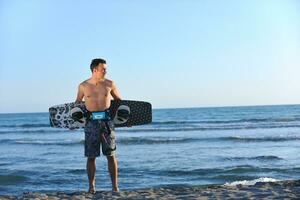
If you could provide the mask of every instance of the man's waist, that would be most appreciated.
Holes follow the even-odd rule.
[[[88,111],[87,109],[87,119],[90,120],[109,120],[111,119],[109,115],[109,109],[107,109],[103,111]]]

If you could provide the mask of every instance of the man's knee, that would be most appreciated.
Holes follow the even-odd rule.
[[[106,156],[108,162],[116,162],[116,159],[114,155],[109,155],[111,156]]]
[[[97,158],[88,158],[87,161],[90,162],[95,162],[95,159]]]

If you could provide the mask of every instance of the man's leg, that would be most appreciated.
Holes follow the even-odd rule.
[[[89,192],[94,193],[95,191],[95,178],[96,164],[95,162],[96,158],[88,158],[87,161],[86,170],[87,168],[87,173],[89,181]]]
[[[86,168],[89,181],[89,192],[94,193],[95,191],[95,180],[96,164],[95,159],[96,161],[96,157],[100,156],[100,139],[98,122],[96,121],[90,121],[88,120],[87,122],[84,130],[85,134],[85,157],[87,157],[87,161]]]
[[[117,161],[115,155],[111,155],[113,156],[107,156],[108,165],[108,169],[111,177],[112,186],[112,190],[115,191],[119,191],[118,184],[118,178],[117,165]]]

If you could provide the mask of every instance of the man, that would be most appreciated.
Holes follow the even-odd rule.
[[[106,70],[106,60],[98,58],[92,60],[90,67],[92,74],[91,78],[82,82],[78,87],[78,90],[76,102],[81,102],[84,97],[86,107],[88,111],[87,121],[84,129],[85,135],[85,155],[87,158],[87,163],[86,165],[89,182],[89,188],[88,192],[95,193],[95,177],[96,165],[95,163],[96,157],[100,156],[100,142],[102,147],[102,152],[107,158],[108,164],[108,168],[111,178],[113,191],[118,191],[117,168],[117,161],[115,155],[115,136],[113,124],[106,114],[107,114],[107,110],[110,106],[111,99],[122,100],[114,82],[105,78]],[[93,118],[97,113],[102,115],[104,112],[106,119]]]

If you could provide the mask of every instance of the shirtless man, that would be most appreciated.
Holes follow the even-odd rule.
[[[117,168],[117,161],[115,155],[115,136],[114,129],[112,121],[106,120],[94,120],[92,117],[92,112],[105,111],[110,107],[110,103],[112,98],[116,100],[121,100],[120,95],[114,82],[105,78],[106,70],[106,61],[103,59],[93,59],[90,66],[91,72],[92,70],[92,75],[90,79],[84,81],[78,86],[78,90],[76,102],[81,102],[84,97],[86,107],[89,112],[88,115],[88,119],[86,123],[84,131],[85,133],[85,155],[87,158],[87,163],[86,165],[89,182],[89,193],[95,193],[95,177],[96,165],[95,163],[96,157],[100,156],[100,142],[102,147],[102,153],[107,156],[108,165],[108,169],[111,177],[112,187],[112,191],[118,191]]]

